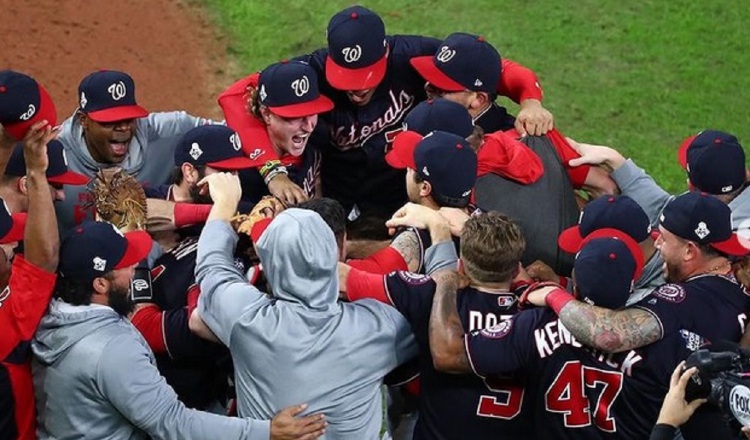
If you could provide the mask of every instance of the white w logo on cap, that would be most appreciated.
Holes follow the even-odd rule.
[[[455,50],[451,49],[447,46],[441,46],[440,50],[436,56],[436,59],[441,62],[445,63],[449,61],[455,56],[456,52]]]
[[[115,101],[117,101],[121,99],[127,94],[127,90],[125,85],[123,81],[119,81],[110,85],[107,90]]]
[[[310,86],[308,77],[306,75],[299,79],[296,80],[291,83],[291,86],[295,94],[299,97],[301,97],[308,93]]]
[[[229,140],[231,144],[232,144],[235,151],[239,151],[241,148],[241,140],[238,134],[234,133],[230,136]]]
[[[28,110],[20,116],[20,119],[24,121],[28,121],[36,112],[36,107],[32,104],[30,104]]]
[[[356,45],[353,47],[346,47],[342,49],[342,53],[344,57],[344,60],[348,63],[352,63],[358,61],[361,57],[362,53],[362,49],[360,45]]]

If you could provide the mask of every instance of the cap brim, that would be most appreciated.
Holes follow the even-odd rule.
[[[583,239],[582,235],[580,233],[580,229],[579,224],[562,231],[558,237],[558,246],[564,251],[568,253],[574,254],[580,251],[582,245]]]
[[[415,57],[410,60],[411,64],[423,78],[437,88],[443,90],[451,92],[458,92],[466,90],[468,88],[455,81],[438,69],[434,62],[434,56],[421,56],[419,57]]]
[[[22,241],[24,237],[24,233],[27,216],[27,213],[16,213],[11,215],[12,220],[12,224],[11,228],[6,235],[0,238],[0,244],[3,244],[15,242]]]
[[[683,169],[687,169],[687,152],[690,146],[695,139],[699,135],[693,135],[684,140],[680,146],[677,153],[677,159],[679,163]]]
[[[423,136],[416,132],[412,131],[405,131],[398,134],[395,138],[393,143],[393,147],[385,156],[386,162],[392,167],[398,169],[404,169],[409,168],[416,169],[414,154],[416,147],[423,138]]]
[[[39,84],[40,102],[38,111],[33,117],[26,121],[21,121],[2,125],[5,131],[17,140],[22,140],[31,126],[40,121],[44,120],[48,120],[48,125],[55,126],[57,125],[57,111],[53,101],[44,87]]]
[[[242,157],[235,157],[228,159],[212,162],[207,163],[206,165],[219,170],[238,170],[252,168],[257,164],[252,160],[246,157],[240,156]]]
[[[131,105],[129,106],[123,106],[110,108],[86,113],[93,121],[104,123],[113,122],[124,120],[141,118],[149,115],[149,112],[143,108],[137,105]]]
[[[268,107],[270,111],[279,116],[286,118],[298,118],[327,112],[333,109],[334,105],[332,101],[327,97],[323,95],[319,95],[315,100],[302,103],[283,106],[270,106]]]
[[[750,244],[746,239],[739,237],[736,233],[732,233],[729,239],[721,242],[713,243],[709,243],[710,246],[727,255],[734,256],[744,256],[750,254],[750,247],[746,246]]]
[[[120,269],[129,267],[139,262],[148,256],[152,247],[152,241],[151,237],[147,232],[138,230],[124,233],[124,236],[127,241],[127,248],[125,253],[114,269]]]
[[[48,176],[47,178],[48,182],[53,184],[68,185],[77,185],[75,186],[86,185],[92,179],[82,174],[69,170],[64,173],[56,176]]]
[[[340,66],[335,63],[330,56],[326,56],[326,78],[329,84],[334,88],[339,90],[348,91],[366,90],[374,88],[383,80],[386,71],[388,54],[387,53],[374,64],[366,67],[355,69],[351,69]]]

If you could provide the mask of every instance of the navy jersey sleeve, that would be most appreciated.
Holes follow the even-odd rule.
[[[393,305],[409,322],[416,337],[421,343],[428,341],[428,325],[436,284],[429,276],[402,271],[389,273],[385,278],[386,294]]]
[[[188,323],[189,319],[187,307],[177,309],[164,311],[163,316],[163,325],[165,344],[167,351],[172,359],[177,360],[204,360],[209,361],[216,358],[223,353],[224,349],[222,345],[208,341],[197,336],[190,331]]]
[[[393,55],[398,56],[402,54],[411,58],[411,57],[433,55],[438,51],[441,41],[435,38],[422,36],[410,35],[393,35],[389,41]]]
[[[670,283],[661,286],[656,289],[649,295],[639,302],[636,307],[649,311],[658,319],[662,328],[662,335],[675,333],[681,329],[681,325],[680,318],[683,313],[690,310],[680,310],[691,307],[687,300],[687,293],[683,285]]]
[[[534,330],[544,317],[545,309],[534,309],[519,313],[513,317],[487,329],[475,331],[465,336],[466,349],[472,368],[477,375],[482,376],[511,374],[526,367],[530,362],[535,345],[534,336]]]

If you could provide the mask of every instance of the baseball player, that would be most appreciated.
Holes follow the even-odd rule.
[[[105,70],[92,73],[83,79],[78,88],[78,107],[75,113],[63,122],[59,139],[64,146],[69,167],[74,171],[92,177],[101,168],[120,166],[145,186],[161,185],[167,182],[173,166],[174,147],[182,134],[196,126],[213,123],[209,120],[195,117],[182,112],[149,113],[136,102],[135,83],[130,75],[117,71]],[[68,186],[65,190],[65,200],[55,205],[62,231],[88,218],[93,218],[93,210],[90,195],[84,188]]]
[[[36,360],[33,370],[40,418],[39,438],[44,440],[65,437],[119,438],[210,439],[219,436],[229,439],[247,439],[316,438],[322,434],[324,425],[321,415],[297,419],[293,416],[305,409],[304,405],[287,409],[270,421],[230,418],[188,409],[182,404],[155,368],[153,355],[139,334],[124,317],[131,311],[130,290],[134,268],[147,254],[151,246],[151,238],[143,231],[120,232],[110,223],[87,221],[69,231],[61,243],[56,294],[31,346]]]
[[[210,193],[215,203],[199,241],[196,275],[201,287],[198,309],[200,316],[221,341],[230,347],[237,377],[238,412],[241,417],[272,411],[286,401],[304,396],[313,412],[324,408],[328,423],[326,439],[379,438],[382,420],[380,386],[383,376],[397,365],[416,355],[417,349],[407,322],[391,307],[372,301],[338,303],[337,263],[341,255],[334,234],[318,214],[295,208],[287,209],[270,222],[264,231],[253,229],[252,235],[273,294],[271,298],[249,285],[230,260],[237,237],[228,222],[240,197],[236,177],[224,174],[207,176]]]
[[[462,336],[458,325],[453,294],[445,295],[439,284],[432,311],[430,330],[430,346],[437,370],[455,373],[472,372],[486,379],[499,375],[516,373],[528,378],[524,397],[532,400],[535,407],[533,413],[536,435],[541,438],[599,439],[608,438],[637,439],[647,438],[655,422],[673,367],[703,341],[700,336],[686,331],[671,333],[657,344],[612,355],[588,347],[577,340],[550,309],[537,309],[520,312],[512,318],[493,327]],[[575,262],[576,294],[587,303],[611,310],[623,307],[643,262],[637,243],[626,235],[615,230],[601,230],[587,237]]]
[[[299,58],[308,62],[317,71],[322,93],[331,98],[335,104],[334,110],[324,115],[322,119],[328,130],[321,130],[323,161],[322,169],[323,193],[340,201],[344,206],[351,221],[371,214],[384,220],[404,202],[403,172],[391,169],[384,161],[387,141],[400,130],[400,123],[407,112],[426,97],[423,87],[424,82],[408,63],[413,56],[433,54],[438,50],[439,40],[415,36],[386,36],[384,23],[377,14],[360,6],[353,6],[337,13],[330,20],[327,31],[328,47]],[[518,101],[521,92],[541,98],[535,75],[527,69],[517,65],[507,70],[498,87],[502,93]],[[517,88],[505,87],[518,81],[523,85]]]
[[[356,269],[347,270],[344,265],[342,287],[349,300],[372,298],[395,307],[409,322],[419,345],[420,373],[419,416],[413,438],[450,439],[491,439],[501,433],[504,439],[527,438],[533,426],[529,417],[521,416],[524,394],[523,383],[509,380],[486,381],[475,376],[444,374],[434,369],[429,347],[428,324],[436,285],[430,277],[406,272],[394,272],[386,276],[370,274]],[[518,226],[500,213],[483,213],[469,218],[463,228],[460,247],[462,273],[467,277],[468,286],[460,290],[457,302],[458,313],[465,332],[491,327],[516,313],[517,297],[511,290],[511,279],[518,270],[519,260],[524,248],[524,239]]]
[[[0,286],[0,332],[3,336],[0,340],[0,440],[34,439],[36,430],[34,402],[29,354],[29,342],[33,336],[42,317],[47,309],[56,281],[55,271],[58,263],[59,238],[53,205],[46,176],[49,162],[46,144],[58,134],[49,125],[48,120],[39,120],[28,129],[24,139],[25,184],[28,198],[28,214],[12,214],[4,201],[0,210]],[[24,240],[24,253],[13,255],[15,244]]]
[[[567,229],[560,234],[558,240],[559,248],[571,254],[576,254],[580,249],[581,243],[591,233],[599,229],[610,228],[623,232],[638,242],[644,257],[645,263],[641,276],[636,282],[633,293],[628,297],[627,305],[632,305],[640,301],[658,287],[664,283],[664,278],[662,272],[663,261],[660,253],[656,247],[649,219],[646,214],[636,202],[626,195],[615,196],[602,196],[590,202],[584,207],[577,225]],[[551,268],[540,261],[536,261],[526,268],[528,275],[538,280],[556,282],[572,290],[572,283],[570,279],[558,276]]]
[[[220,95],[219,104],[223,109],[228,125],[239,132],[245,154],[258,165],[256,169],[240,173],[244,200],[255,203],[264,195],[272,194],[289,204],[296,204],[320,194],[321,153],[316,145],[310,144],[310,137],[318,122],[318,115],[330,111],[333,107],[333,102],[319,92],[317,75],[314,69],[306,63],[294,61],[278,63],[268,66],[259,74],[254,74],[235,83]]]
[[[27,192],[27,172],[25,163],[23,143],[17,143],[5,168],[4,177],[0,182],[0,195],[5,201],[11,212],[27,212],[29,202]],[[80,186],[89,183],[89,178],[81,174],[68,169],[63,147],[59,141],[51,139],[46,147],[48,166],[46,173],[49,193],[54,203],[65,199],[63,185],[69,185]]]

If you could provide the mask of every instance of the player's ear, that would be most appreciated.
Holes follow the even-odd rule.
[[[489,101],[489,95],[485,92],[473,92],[472,98],[469,104],[469,108],[478,110],[484,108]]]
[[[28,195],[27,182],[27,178],[28,177],[24,176],[18,180],[17,187],[18,191],[22,193],[24,195]]]
[[[95,295],[104,295],[108,293],[110,286],[110,282],[107,278],[103,277],[97,277],[92,281],[92,285],[93,291]]]
[[[79,124],[81,125],[84,130],[88,129],[89,123],[89,119],[87,115],[80,111],[78,111],[76,115],[78,119]]]
[[[193,165],[185,161],[181,166],[181,170],[184,180],[191,184],[198,182],[199,178],[199,174]]]
[[[271,119],[271,113],[268,107],[262,105],[259,107],[260,113],[264,123],[269,126]]]
[[[431,184],[427,181],[423,181],[420,185],[420,193],[419,191],[420,196],[425,197],[430,196],[432,192]]]

